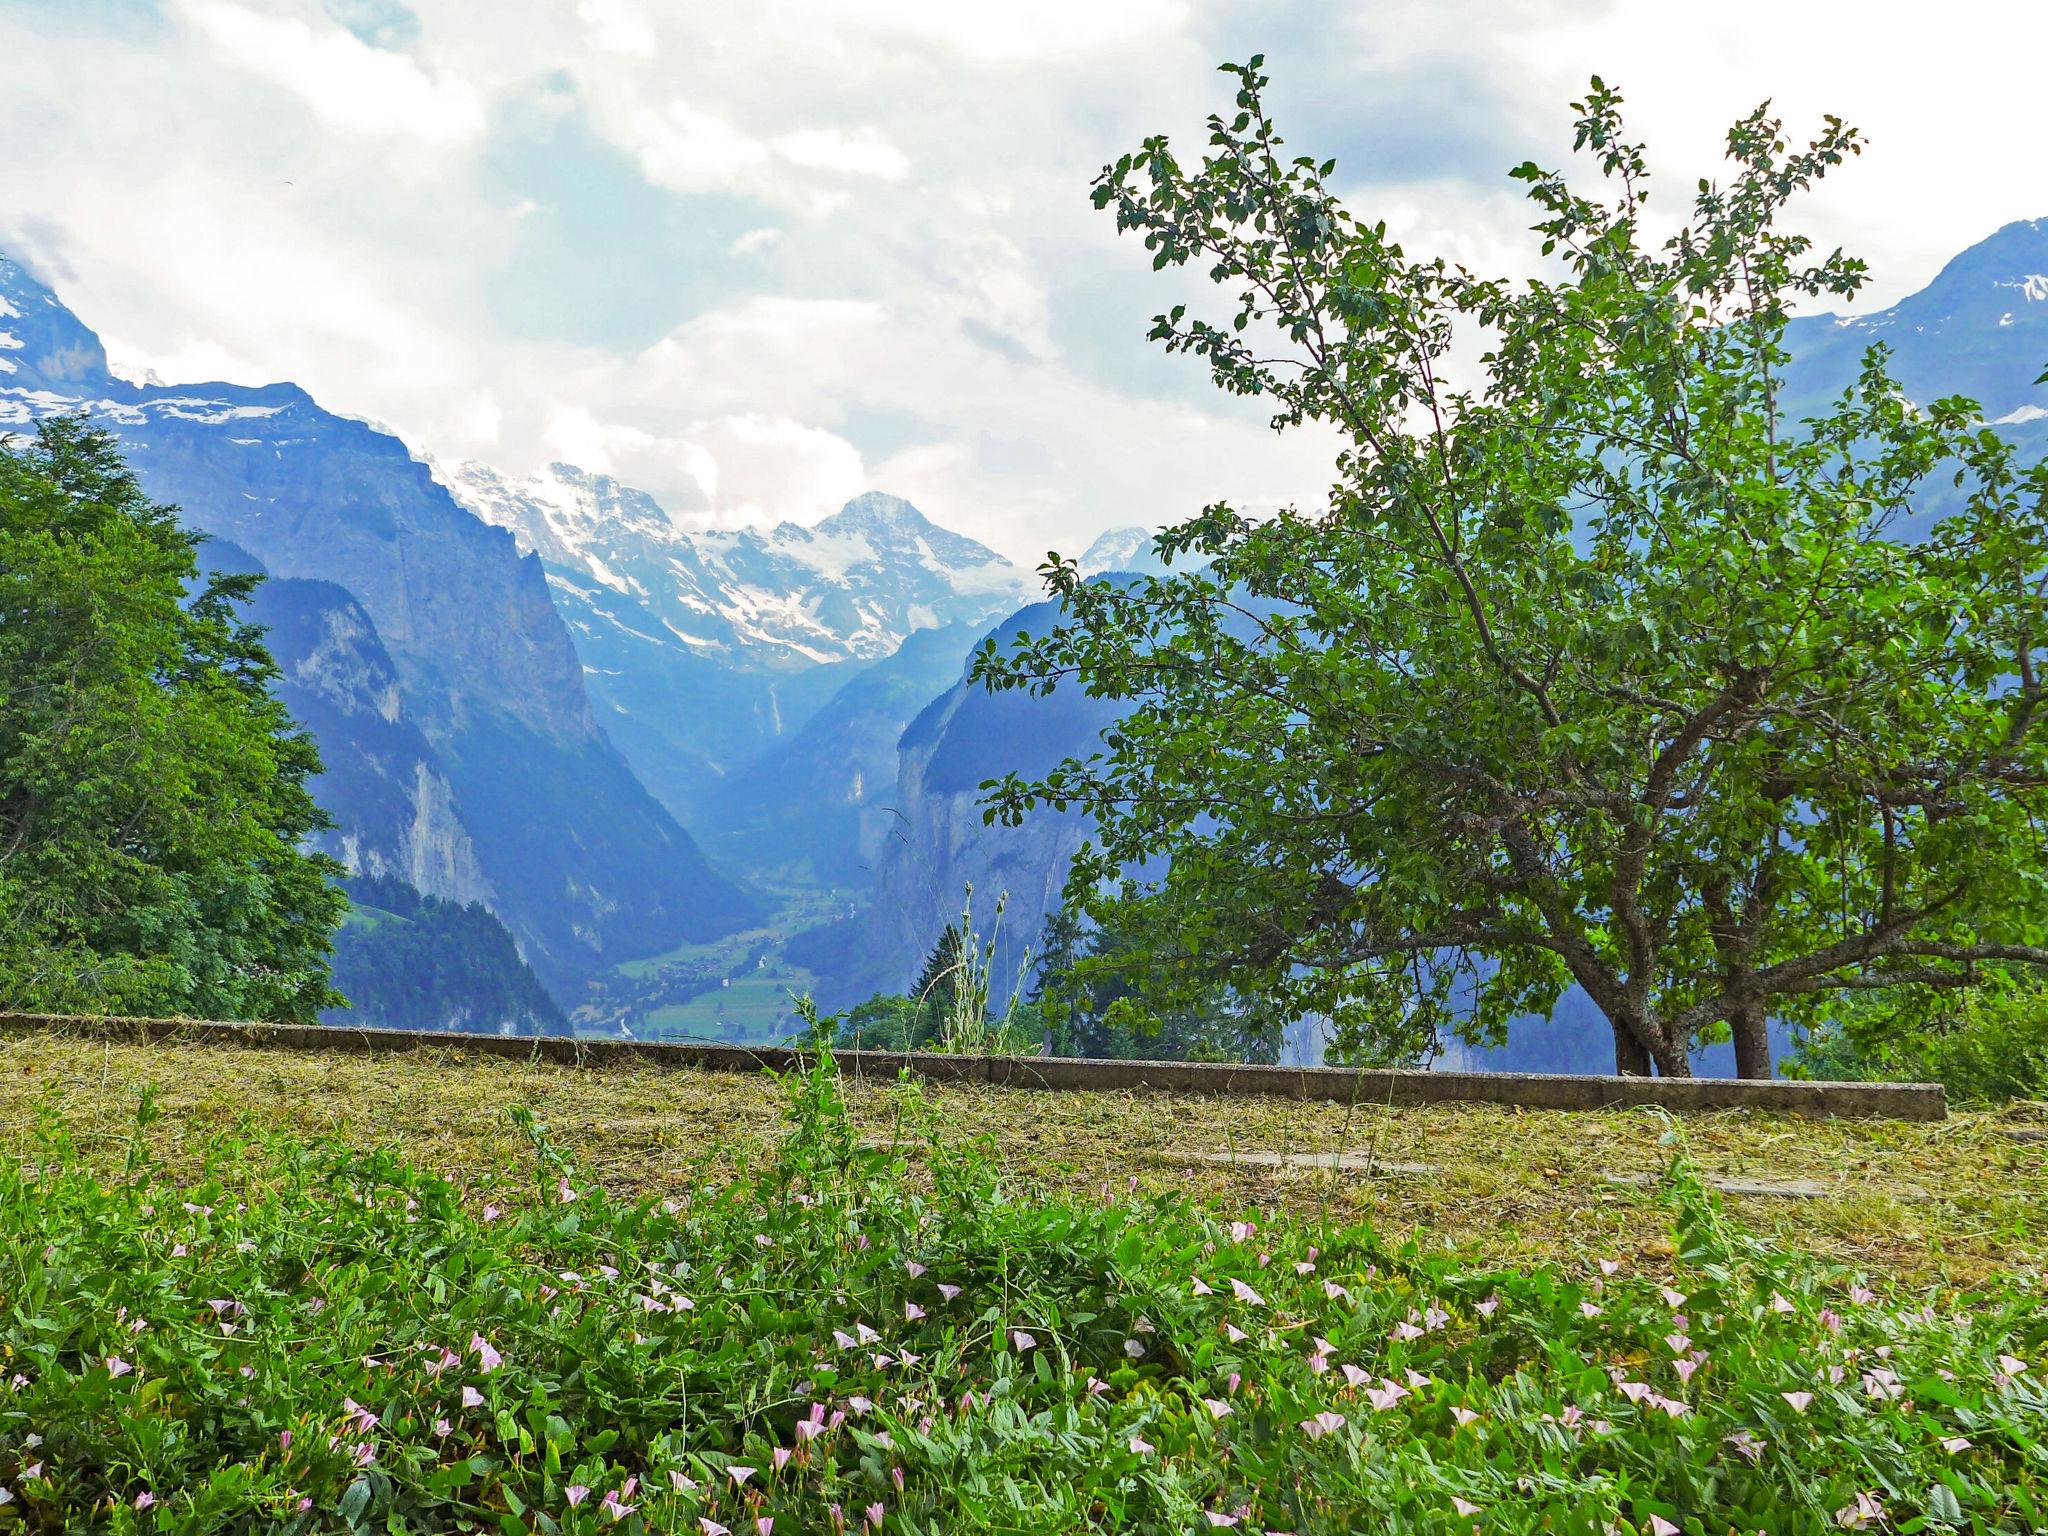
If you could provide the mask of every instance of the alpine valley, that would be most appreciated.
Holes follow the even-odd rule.
[[[865,494],[813,527],[690,533],[643,492],[563,464],[518,481],[480,464],[434,464],[379,427],[329,411],[294,385],[165,384],[117,377],[97,336],[22,264],[0,256],[0,432],[29,432],[40,417],[79,412],[116,436],[147,489],[203,534],[212,566],[266,574],[251,608],[280,667],[279,692],[323,753],[316,795],[335,825],[320,841],[348,870],[358,911],[338,941],[349,972],[374,970],[377,936],[405,935],[405,964],[469,976],[487,950],[511,1001],[491,1015],[435,1001],[352,1021],[515,1030],[559,1019],[631,1031],[778,940],[790,917],[832,915],[862,900],[897,777],[896,738],[922,707],[957,680],[971,642],[1024,599],[1027,575],[986,547],[936,526],[899,498]],[[471,915],[422,925],[419,913]]]
[[[394,967],[418,985],[360,985],[363,1022],[766,1039],[788,1033],[793,991],[839,1007],[908,983],[972,886],[977,928],[996,933],[999,994],[1020,977],[1087,825],[1048,813],[1012,830],[983,823],[981,781],[1095,750],[1116,709],[1072,692],[992,697],[964,680],[976,644],[1053,622],[1032,575],[889,494],[866,493],[819,523],[727,532],[691,525],[638,489],[564,463],[520,479],[483,464],[432,460],[383,430],[323,407],[294,385],[142,384],[113,374],[99,339],[22,266],[0,258],[0,433],[76,411],[116,434],[148,490],[205,533],[216,565],[268,573],[251,607],[281,668],[280,691],[327,764],[315,792],[334,822],[322,844],[347,867],[355,911],[339,940],[339,975],[382,979]],[[1801,318],[1789,333],[1791,397],[1807,403],[1845,386],[1873,340],[1915,398],[1970,393],[1995,429],[2048,452],[2048,219],[2010,225],[1954,258],[1928,287],[1882,312]],[[1108,531],[1080,562],[1091,575],[1159,570],[1145,529]],[[1490,1065],[1568,1067],[1537,1030],[1516,1041]]]

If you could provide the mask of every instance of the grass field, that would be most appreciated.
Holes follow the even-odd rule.
[[[651,1040],[697,1038],[744,1044],[779,1043],[795,1030],[792,997],[806,994],[813,979],[806,972],[776,970],[734,979],[687,1002],[651,1009],[634,1032],[636,1037]]]
[[[571,1536],[959,1536],[966,1532],[1336,1536],[1361,1530],[1489,1536],[1835,1536],[1844,1530],[2025,1536],[2048,1526],[2048,1311],[2039,1278],[2039,1153],[1987,1119],[1911,1128],[1735,1118],[1573,1117],[1423,1110],[1347,1117],[1323,1107],[852,1087],[826,1066],[781,1080],[519,1065],[422,1052],[383,1060],[31,1037],[8,1040],[0,1131],[0,1535],[197,1536],[240,1531]],[[1443,1172],[1427,1179],[1256,1182],[1188,1160],[1193,1148],[1311,1140],[1428,1155]],[[1706,1187],[1713,1168],[1825,1171],[1839,1192],[1730,1211]],[[1655,1193],[1594,1188],[1615,1167],[1657,1170]],[[1755,1223],[1849,1262],[1758,1239]],[[1977,1271],[1968,1290],[1920,1282]]]
[[[930,1090],[952,1140],[988,1138],[997,1164],[1020,1189],[1054,1191],[1125,1185],[1186,1192],[1235,1210],[1368,1220],[1389,1240],[1416,1239],[1495,1262],[1656,1263],[1669,1247],[1653,1190],[1611,1183],[1608,1176],[1656,1174],[1668,1162],[1675,1133],[1709,1175],[1814,1177],[1831,1190],[1820,1199],[1736,1198],[1730,1204],[1750,1227],[1902,1281],[1963,1283],[2048,1262],[2048,1145],[2011,1136],[2048,1123],[2040,1110],[1956,1115],[1939,1124],[1833,1121],[1727,1112],[1669,1121],[1651,1112],[1534,1113],[1471,1105],[1377,1110],[1272,1101],[1028,1092],[960,1087]],[[153,1083],[166,1113],[149,1135],[169,1166],[192,1163],[209,1137],[238,1125],[396,1148],[465,1182],[497,1181],[528,1154],[505,1111],[530,1105],[589,1173],[620,1193],[670,1193],[760,1158],[780,1132],[779,1091],[769,1079],[636,1066],[591,1070],[418,1051],[384,1058],[275,1052],[212,1044],[131,1044],[33,1033],[0,1044],[0,1153],[23,1153],[44,1110],[60,1111],[87,1155],[118,1168],[142,1086]],[[1368,1151],[1382,1163],[1437,1172],[1373,1174],[1238,1167],[1196,1159],[1230,1151]],[[862,1135],[885,1143],[892,1136],[892,1099],[886,1087],[850,1084],[848,1102]]]

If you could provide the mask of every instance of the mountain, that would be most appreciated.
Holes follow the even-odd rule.
[[[893,654],[859,669],[803,724],[742,771],[728,775],[709,791],[698,827],[714,857],[779,877],[842,887],[868,885],[894,821],[899,736],[924,705],[958,679],[978,629],[965,623],[911,632]]]
[[[336,776],[317,791],[342,823],[342,853],[353,836],[364,872],[402,872],[430,894],[487,901],[545,984],[566,998],[608,964],[730,931],[757,916],[752,899],[712,871],[691,839],[639,782],[594,717],[576,650],[553,605],[540,561],[457,504],[390,433],[325,410],[296,385],[135,384],[112,375],[98,338],[20,266],[0,257],[0,430],[25,428],[49,413],[81,411],[118,437],[144,487],[198,529],[240,548],[282,582],[321,583],[319,590],[279,588],[268,612],[290,644],[278,658],[325,729],[315,729]]]
[[[1168,568],[1153,546],[1155,531],[1134,525],[1110,529],[1093,541],[1076,562],[1082,576],[1092,576],[1107,572],[1124,572],[1153,575],[1166,574]]]
[[[2010,223],[1949,261],[1928,286],[1884,310],[1872,313],[1804,317],[1791,322],[1785,343],[1794,358],[1785,376],[1791,407],[1796,415],[1851,384],[1869,345],[1880,342],[1891,350],[1890,369],[1910,397],[1921,402],[1956,393],[1978,400],[1986,419],[2031,441],[2048,429],[2048,386],[2039,382],[2048,365],[2048,218]]]
[[[905,500],[876,493],[865,494],[811,528],[785,522],[767,531],[690,530],[645,492],[558,462],[521,481],[478,464],[437,464],[434,471],[457,499],[483,520],[513,531],[521,549],[538,555],[576,646],[603,723],[644,780],[673,812],[695,822],[725,778],[790,736],[864,665],[892,655],[912,632],[955,624],[982,624],[1015,606],[1025,586],[1023,573],[985,546],[935,525]]]
[[[463,820],[445,767],[406,709],[398,672],[366,612],[344,589],[328,581],[269,577],[257,588],[245,615],[266,630],[266,643],[281,671],[275,690],[295,718],[321,746],[324,770],[311,786],[315,798],[336,824],[316,842],[358,876],[401,880],[419,892],[460,903],[491,903],[496,895]],[[223,541],[209,539],[201,555],[214,570],[260,569],[259,564]]]
[[[911,631],[976,618],[1015,602],[1025,580],[1011,563],[976,541],[940,528],[902,498],[868,492],[810,528],[787,522],[768,530],[690,530],[673,519],[648,493],[558,462],[519,482],[482,464],[435,464],[435,472],[460,502],[484,520],[508,529],[552,571],[628,596],[682,645],[749,661],[788,660],[818,664],[889,656]]]
[[[820,996],[830,1007],[908,985],[946,925],[959,918],[971,884],[975,928],[984,941],[995,938],[994,981],[998,1001],[1008,998],[1028,951],[1037,951],[1046,917],[1058,908],[1068,866],[1088,832],[1088,820],[1076,812],[1039,811],[1017,828],[983,824],[981,782],[1014,771],[1029,777],[1097,748],[1102,730],[1119,716],[1123,706],[1067,688],[1041,698],[1019,693],[991,694],[958,672],[950,686],[917,715],[900,737],[897,775],[877,856],[875,890],[865,913],[835,933],[819,934],[791,956],[825,973]],[[1019,610],[991,632],[1001,646],[1021,632],[1042,633],[1058,621],[1058,605],[1040,602]],[[1003,902],[999,932],[994,911]]]

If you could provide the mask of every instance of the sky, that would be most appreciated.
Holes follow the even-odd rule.
[[[1568,161],[1572,102],[1594,73],[1619,86],[1671,204],[1717,167],[1726,124],[1769,97],[1801,140],[1833,111],[1868,133],[1871,148],[1809,203],[1806,227],[1871,262],[1873,308],[1922,286],[1948,257],[2011,220],[2048,215],[2048,148],[2037,114],[2048,5],[2022,0],[1705,7],[1660,0],[372,0],[0,0],[0,246],[54,285],[124,368],[168,381],[299,382],[331,409],[385,423],[419,452],[525,472],[558,458],[650,490],[685,524],[811,523],[865,489],[887,490],[1023,562],[1078,549],[1105,527],[1173,522],[1220,498],[1252,510],[1320,499],[1333,445],[1312,432],[1274,435],[1257,404],[1218,396],[1196,360],[1166,357],[1143,339],[1152,315],[1200,285],[1163,276],[1087,197],[1099,167],[1159,131],[1196,150],[1205,116],[1231,100],[1217,63],[1264,53],[1276,120],[1300,151],[1331,158],[1352,211],[1387,223],[1408,247],[1511,276],[1536,270],[1530,215],[1509,166]]]

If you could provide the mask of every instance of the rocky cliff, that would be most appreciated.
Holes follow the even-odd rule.
[[[972,885],[974,926],[984,941],[997,939],[994,973],[998,1003],[1007,998],[1029,953],[1037,951],[1046,918],[1058,908],[1068,867],[1088,833],[1087,819],[1074,812],[1038,811],[1017,828],[983,824],[981,783],[1013,770],[1028,777],[1044,773],[1068,756],[1092,752],[1120,707],[1067,688],[1040,699],[1017,693],[991,694],[961,676],[913,720],[900,739],[897,782],[882,824],[876,886],[859,945],[849,952],[864,967],[850,990],[871,980],[885,991],[907,986],[941,932],[961,915],[967,888]],[[1002,644],[1019,632],[1042,633],[1057,620],[1056,606],[1041,602],[1015,613],[994,632]],[[1003,902],[1000,930],[996,931],[995,907]]]
[[[398,879],[423,894],[460,903],[492,904],[496,894],[477,855],[443,765],[406,710],[397,672],[367,614],[346,591],[330,582],[271,577],[258,587],[247,616],[267,630],[266,642],[281,671],[275,690],[299,723],[321,744],[324,770],[311,788],[336,825],[317,840],[355,876]],[[210,540],[204,552],[216,569],[247,568],[221,559],[222,546]]]

